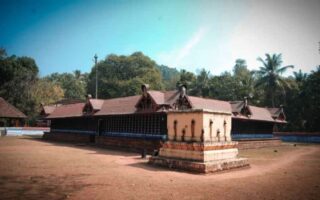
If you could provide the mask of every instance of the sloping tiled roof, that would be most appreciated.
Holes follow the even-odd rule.
[[[212,99],[208,99],[197,97],[192,96],[188,96],[189,101],[190,100],[192,107],[192,108],[197,109],[207,109],[215,111],[231,112],[231,107],[229,103],[229,102]]]
[[[85,104],[86,103],[76,103],[72,104],[68,104],[62,105],[58,107],[47,117],[48,119],[55,118],[60,118],[75,117],[79,117],[83,115],[83,108]]]
[[[58,106],[59,105],[45,105],[47,106],[43,106],[43,110],[44,114],[48,115],[52,113]]]
[[[242,101],[231,101],[230,103],[232,110],[233,113],[235,113],[239,114],[244,106],[244,102]]]
[[[179,97],[180,94],[178,90],[175,90],[171,91],[167,91],[163,92],[159,91],[148,91],[148,92],[150,95],[158,105],[171,105],[176,102],[176,101]]]
[[[274,121],[274,120],[271,115],[269,111],[268,110],[268,109],[260,107],[252,106],[250,105],[249,107],[252,113],[252,114],[249,118],[252,120],[270,121]]]
[[[101,109],[103,104],[105,101],[106,100],[98,99],[91,99],[89,100],[91,105],[94,111],[95,110],[100,110]]]
[[[165,104],[166,103],[165,100],[165,94],[163,92],[159,91],[148,91],[149,94],[155,102],[156,104],[161,105]]]
[[[286,121],[282,120],[276,120],[272,117],[279,112],[274,108],[270,109],[264,108],[248,105],[248,110],[250,111],[250,115],[245,115],[241,113],[241,111],[244,105],[243,101],[238,101],[230,102],[211,99],[202,98],[193,96],[186,96],[191,105],[193,109],[206,109],[216,111],[226,112],[233,113],[232,117],[237,119],[252,120],[275,122],[279,122],[282,123]],[[101,99],[89,99],[90,103],[95,111],[97,111],[91,115],[98,116],[109,115],[132,114],[138,111],[136,107],[137,103],[142,97],[140,94],[135,96],[123,97],[103,100]],[[52,118],[75,117],[83,116],[83,109],[86,104],[84,103],[76,103],[72,104],[62,105],[58,107],[50,114],[48,118]],[[177,101],[180,95],[179,91],[175,90],[176,91],[169,91],[165,92],[157,91],[148,91],[149,96],[150,95],[157,105],[167,105],[173,109],[174,109],[174,105]]]
[[[1,96],[0,99],[0,118],[26,118],[26,115],[9,103],[5,101]]]
[[[281,108],[267,108],[270,113],[271,113],[272,117],[276,118],[280,116],[278,115],[280,115],[282,111],[281,112]]]
[[[267,108],[273,118],[276,121],[281,123],[286,122],[286,120],[285,122],[286,117],[284,113],[283,108]]]
[[[94,114],[97,116],[105,115],[118,114],[129,114],[134,113],[136,112],[136,108],[135,106],[138,101],[141,97],[141,95],[135,95],[137,96],[133,96],[118,98],[104,100],[103,106],[102,106],[101,110]]]
[[[180,94],[178,90],[174,90],[172,91],[168,91],[164,93],[164,97],[167,104],[169,105],[173,105],[176,101],[179,98]]]
[[[233,118],[242,119],[247,119],[261,121],[268,121],[273,122],[286,123],[286,121],[284,120],[279,120],[275,119],[278,118],[280,114],[279,109],[281,112],[281,109],[279,108],[268,108],[258,107],[250,105],[248,105],[248,110],[249,110],[251,114],[249,115],[243,115],[241,112],[241,111],[244,106],[244,102],[242,101],[233,101],[231,102],[230,103],[232,109],[233,117]]]
[[[194,109],[207,109],[217,111],[231,112],[231,108],[229,103],[225,101],[223,101],[212,99],[208,99],[192,96],[187,96]],[[179,91],[178,90],[175,90],[171,91],[164,92],[156,91],[147,91],[150,95],[158,105],[168,105],[172,106],[176,102],[180,95]]]

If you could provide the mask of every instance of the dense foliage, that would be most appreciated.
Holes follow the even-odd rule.
[[[148,57],[144,55],[140,52],[136,52],[129,56],[119,56],[111,54],[112,55],[107,56],[105,60],[100,61],[97,65],[93,67],[91,73],[89,74],[88,87],[88,92],[93,95],[95,94],[96,68],[98,68],[98,83],[99,87],[98,92],[98,98],[110,98],[115,97],[135,95],[140,93],[140,88],[143,83],[148,83],[152,89],[157,90],[162,90],[163,88],[161,74],[158,68],[156,63]]]
[[[171,68],[167,66],[163,65],[158,66],[157,64],[157,68],[160,70],[162,78],[162,82],[165,90],[172,90],[176,89],[176,84],[180,78],[180,74],[178,70],[175,68]]]
[[[266,54],[266,58],[264,61],[263,59],[259,57],[258,59],[263,65],[257,73],[259,76],[259,78],[256,84],[256,87],[262,86],[265,91],[266,98],[264,99],[268,101],[266,103],[270,106],[274,107],[275,105],[275,96],[277,91],[281,90],[282,93],[285,94],[285,88],[291,87],[290,86],[285,79],[281,77],[281,74],[285,72],[288,68],[293,68],[293,66],[287,66],[281,67],[283,61],[282,60],[282,56],[281,54],[277,54],[269,55],[271,54]]]
[[[1,49],[0,62],[0,96],[5,98],[6,100],[14,105],[23,112],[28,115],[33,116],[35,108],[36,107],[35,102],[32,98],[32,91],[30,86],[32,86],[36,83],[38,76],[38,68],[35,62],[32,58],[26,57],[7,56],[5,51]]]
[[[60,86],[63,90],[65,99],[84,99],[86,94],[87,77],[88,75],[87,74],[83,74],[78,70],[77,70],[73,73],[64,73],[60,74],[58,73],[54,73],[50,75],[43,78],[44,80]]]
[[[7,56],[5,50],[0,49],[0,95],[33,119],[39,111],[40,104],[50,104],[62,99],[84,99],[86,94],[95,95],[96,69],[98,69],[99,98],[110,98],[140,94],[140,85],[147,82],[152,90],[173,90],[182,85],[187,86],[189,95],[201,96],[207,98],[212,98],[229,101],[241,100],[246,96],[252,105],[274,107],[284,106],[288,124],[285,129],[289,131],[320,131],[320,66],[309,74],[305,74],[301,71],[294,72],[294,76],[283,77],[282,73],[293,66],[282,66],[281,54],[266,54],[265,59],[258,58],[262,65],[258,71],[250,71],[247,67],[246,61],[242,59],[237,59],[232,71],[213,76],[208,70],[202,69],[196,74],[183,70],[179,71],[164,65],[159,65],[141,52],[137,52],[127,56],[110,54],[94,66],[89,74],[83,73],[77,70],[72,73],[55,73],[42,78],[38,78],[38,67],[32,58],[25,57]]]

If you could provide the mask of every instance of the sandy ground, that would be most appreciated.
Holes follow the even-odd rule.
[[[244,150],[240,152],[241,156],[248,157],[251,164],[250,168],[208,175],[199,175],[175,171],[149,166],[146,159],[141,159],[139,154],[98,148],[79,144],[51,143],[36,139],[24,137],[1,137],[0,142],[0,199],[118,199],[258,199],[320,199],[320,145],[296,145],[289,144],[276,148],[265,148],[257,150]]]

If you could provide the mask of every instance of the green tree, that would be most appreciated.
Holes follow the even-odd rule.
[[[188,89],[188,90],[192,89],[196,80],[196,76],[191,72],[185,71],[187,70],[182,69],[180,72],[180,80],[176,83],[176,87],[178,88],[183,85],[185,85]]]
[[[7,57],[7,54],[5,49],[4,48],[0,48],[0,60],[1,60]]]
[[[311,72],[311,73],[306,80],[302,87],[302,92],[300,98],[302,98],[303,113],[303,117],[305,120],[305,126],[306,130],[311,131],[320,131],[320,86],[320,65],[319,65],[316,70]]]
[[[246,60],[242,59],[236,59],[235,64],[235,66],[233,68],[233,73],[236,75],[243,75],[247,74],[247,65]]]
[[[210,89],[209,96],[216,99],[228,101],[238,100],[240,100],[236,98],[236,89],[235,85],[237,85],[237,83],[233,76],[229,72],[225,72],[220,75],[211,77],[210,81],[209,82],[209,87]]]
[[[304,115],[305,111],[305,102],[306,94],[302,89],[303,86],[308,78],[308,75],[300,70],[297,72],[293,72],[294,76],[295,77],[291,77],[287,78],[287,82],[289,82],[290,88],[286,88],[286,96],[284,104],[285,107],[284,107],[288,123],[286,126],[286,130],[289,131],[304,131],[306,130],[305,123],[305,119]]]
[[[52,104],[64,98],[64,93],[62,88],[58,85],[44,79],[39,79],[36,84],[33,85],[31,95],[35,102],[35,112],[38,113],[40,112],[40,106],[41,104],[46,105]]]
[[[172,90],[176,89],[176,84],[180,78],[180,74],[178,70],[175,68],[171,68],[167,66],[163,65],[159,65],[161,66],[157,66],[161,73],[163,85],[164,85],[164,89],[168,91],[168,90]]]
[[[209,71],[207,71],[203,68],[204,69],[201,69],[199,73],[196,77],[194,84],[193,82],[193,86],[191,89],[190,94],[198,96],[207,97],[209,96],[209,84],[210,76],[211,76]]]
[[[98,69],[98,94],[99,98],[110,98],[124,96],[135,95],[140,93],[141,84],[146,83],[150,85],[151,89],[158,90],[162,90],[163,88],[161,74],[155,62],[140,52],[136,52],[128,56],[120,56],[112,54],[107,56],[105,60],[100,61],[97,65],[93,67],[89,75],[88,80],[88,93],[95,94],[96,70],[96,66]]]
[[[289,86],[285,80],[281,75],[283,73],[289,68],[293,68],[293,66],[292,65],[281,67],[282,63],[283,63],[281,54],[275,54],[271,55],[266,53],[266,57],[264,61],[260,56],[257,60],[261,62],[264,65],[256,72],[258,76],[258,80],[255,86],[258,87],[262,87],[265,89],[266,93],[266,99],[270,99],[269,106],[270,104],[273,108],[275,105],[275,95],[276,93],[280,88],[283,95],[285,91],[285,87],[289,87]]]
[[[72,73],[74,73],[75,79],[80,80],[82,77],[81,71],[80,70],[76,70]]]
[[[307,74],[302,72],[301,69],[297,72],[293,72],[295,79],[298,83],[303,83],[305,80],[306,82],[306,80],[308,76]]]
[[[44,79],[48,81],[53,83],[54,85],[58,85],[63,89],[64,93],[64,97],[70,99],[84,99],[86,94],[86,89],[87,85],[86,81],[85,74],[82,74],[80,70],[77,70],[73,73],[63,73],[61,74],[57,73],[49,74],[51,75],[45,77]]]
[[[255,80],[254,73],[247,69],[247,65],[245,60],[243,59],[237,59],[235,65],[233,69],[233,76],[235,80],[235,83],[234,88],[236,88],[235,93],[235,98],[239,100],[245,98],[243,97],[248,97],[252,98],[257,101],[259,99],[257,99],[259,95],[257,94],[258,90],[255,90],[254,86],[255,84]]]
[[[0,96],[4,97],[7,101],[15,106],[31,118],[36,114],[34,112],[35,104],[31,94],[31,89],[33,85],[37,82],[38,76],[38,68],[35,61],[32,58],[28,57],[7,56],[5,51],[2,48],[0,58]]]

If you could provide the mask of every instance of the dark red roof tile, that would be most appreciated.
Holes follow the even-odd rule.
[[[248,110],[250,111],[250,115],[243,115],[241,112],[241,111],[244,107],[244,102],[242,101],[234,101],[230,102],[230,104],[232,109],[233,117],[233,118],[242,119],[247,119],[261,121],[265,121],[281,123],[286,123],[286,121],[284,120],[278,120],[274,119],[277,118],[279,115],[279,110],[282,110],[279,108],[266,108],[249,105],[248,106]],[[274,118],[272,117],[277,116]]]
[[[89,99],[89,101],[94,111],[95,110],[99,110],[101,109],[103,104],[104,104],[105,100],[101,99]]]
[[[1,97],[0,98],[0,118],[26,118],[26,115],[19,110],[15,107],[6,101]]]
[[[62,105],[58,107],[47,117],[48,119],[55,118],[60,118],[75,117],[79,117],[83,115],[83,108],[85,104],[86,103],[76,103],[72,104],[68,104]]]
[[[125,97],[110,99],[104,100],[101,110],[94,114],[97,116],[105,115],[120,114],[130,114],[136,112],[136,108],[135,106],[138,101],[141,97],[141,95],[138,95],[134,96]]]
[[[208,99],[197,97],[192,96],[188,96],[189,101],[190,100],[192,107],[192,108],[197,109],[206,109],[214,111],[229,112],[231,113],[231,107],[229,103],[230,102],[212,99]]]
[[[47,106],[43,106],[43,108],[42,108],[45,115],[48,115],[52,113],[59,105],[45,105]]]

